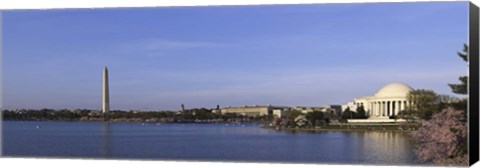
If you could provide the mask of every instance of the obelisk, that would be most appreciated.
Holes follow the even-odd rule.
[[[108,113],[110,109],[109,92],[108,74],[108,70],[106,66],[105,67],[103,73],[103,98],[102,111],[105,115],[106,114]]]

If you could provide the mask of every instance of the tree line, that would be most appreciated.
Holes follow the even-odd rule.
[[[135,111],[113,110],[106,115],[97,110],[81,109],[74,110],[64,109],[49,109],[45,108],[43,109],[32,109],[10,110],[3,110],[2,112],[4,120],[42,121],[109,121],[132,122],[157,122],[180,123],[198,122],[202,123],[233,122],[263,122],[271,120],[272,116],[246,116],[233,113],[222,114],[218,113],[213,113],[211,109],[202,108],[188,109],[182,112],[168,111]]]

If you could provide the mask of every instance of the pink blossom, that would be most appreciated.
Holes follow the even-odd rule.
[[[449,165],[468,165],[467,142],[467,125],[465,115],[463,111],[460,111],[450,108],[434,114],[430,120],[424,120],[420,121],[420,126],[418,130],[412,133],[417,145],[416,146],[415,152],[421,162],[429,162],[434,164]]]

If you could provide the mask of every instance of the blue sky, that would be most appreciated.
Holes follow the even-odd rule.
[[[183,102],[187,108],[201,107],[257,105],[320,106],[327,104],[342,104],[359,97],[372,95],[383,86],[392,82],[404,82],[416,89],[430,89],[442,94],[452,94],[447,83],[458,83],[458,77],[467,74],[467,64],[456,55],[468,41],[468,2],[431,2],[427,3],[385,3],[257,6],[184,7],[61,10],[20,10],[3,12],[3,106],[10,109],[19,108],[84,108],[101,109],[102,70],[106,64],[110,72],[111,109],[166,110],[178,110]]]

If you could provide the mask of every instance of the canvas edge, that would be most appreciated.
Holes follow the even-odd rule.
[[[469,164],[472,165],[479,160],[479,8],[474,3],[470,2],[469,7],[469,66],[469,80],[468,87],[469,91],[468,116],[468,125],[469,129],[468,140],[469,150],[468,148],[469,160]]]

